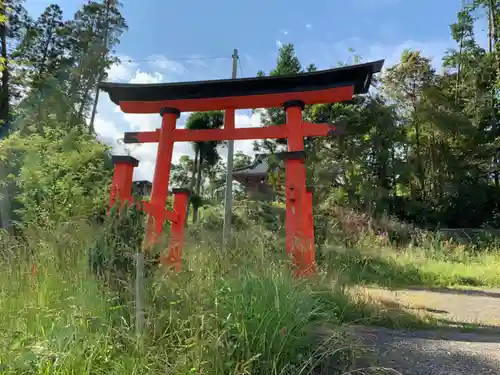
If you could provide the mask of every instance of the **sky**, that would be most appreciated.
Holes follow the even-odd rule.
[[[292,42],[303,66],[313,63],[320,69],[328,69],[340,62],[353,62],[352,48],[365,62],[384,58],[386,67],[396,63],[404,49],[421,50],[438,67],[445,50],[457,47],[450,35],[450,26],[456,19],[462,0],[311,0],[307,1],[273,0],[188,0],[121,0],[123,13],[129,27],[113,51],[122,61],[108,71],[108,81],[138,83],[173,82],[230,78],[232,66],[231,57],[234,48],[238,49],[239,58],[238,77],[252,77],[260,70],[268,72],[275,66],[279,45]],[[106,93],[102,93],[99,100],[96,127],[98,138],[112,146],[115,154],[129,153],[141,161],[134,174],[135,180],[152,179],[157,148],[155,144],[124,146],[120,140],[125,131],[154,130],[162,124],[159,115],[138,115],[124,114],[109,99]],[[260,126],[259,115],[246,111],[237,111],[236,127]],[[62,7],[66,18],[72,18],[75,11],[83,4],[83,0],[54,0]],[[26,6],[32,17],[37,17],[52,0],[26,0]],[[183,154],[194,155],[190,143],[175,143],[173,159],[175,163]],[[252,154],[252,141],[236,141],[234,150]],[[480,20],[476,26],[480,43],[486,39],[485,22]],[[177,125],[183,127],[188,114],[183,113]],[[226,159],[227,149],[221,149],[221,156]]]

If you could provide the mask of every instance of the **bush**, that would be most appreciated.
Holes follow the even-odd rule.
[[[144,237],[146,216],[142,210],[138,209],[136,205],[121,204],[117,202],[97,233],[89,251],[89,265],[92,271],[108,285],[113,285],[117,286],[121,283],[127,283],[132,279],[134,270],[134,256],[136,252],[141,250]]]
[[[29,134],[13,133],[1,142],[0,159],[9,160],[14,173],[8,177],[17,184],[16,202],[21,206],[16,210],[24,227],[33,226],[49,229],[54,229],[60,224],[78,217],[87,219],[99,216],[108,198],[108,190],[111,179],[111,169],[107,164],[107,147],[98,141],[83,128],[73,127],[68,131],[67,125],[48,121],[40,125],[45,129],[43,135],[35,133]]]

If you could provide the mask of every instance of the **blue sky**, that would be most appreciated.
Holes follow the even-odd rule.
[[[386,59],[386,66],[395,63],[405,48],[416,49],[433,58],[437,66],[445,49],[456,47],[450,37],[449,25],[455,21],[462,0],[349,0],[312,0],[308,1],[262,0],[188,0],[184,1],[162,0],[122,0],[122,11],[130,27],[115,50],[122,60],[122,64],[112,67],[109,73],[109,80],[128,82],[159,82],[197,80],[231,77],[231,55],[234,48],[238,48],[240,57],[239,76],[253,76],[259,70],[268,71],[274,67],[279,43],[294,43],[301,62],[305,65],[313,62],[321,69],[329,68],[341,61],[352,61],[352,54],[347,49],[352,48],[365,60]],[[116,142],[125,130],[155,129],[160,123],[159,116],[135,115],[124,115],[111,103],[106,95],[102,95],[99,105],[97,130],[101,139],[114,146],[117,152],[124,152],[123,146]],[[142,161],[135,178],[151,178],[156,150],[155,145],[133,146],[130,152]],[[246,110],[237,115],[237,126],[259,126],[258,114],[253,116]],[[26,5],[32,16],[36,17],[52,1],[44,0],[26,0]],[[67,17],[71,17],[84,1],[78,0],[58,0]],[[191,146],[187,144],[175,144],[174,159],[185,153],[191,154]],[[251,154],[251,142],[236,142],[236,148]],[[478,40],[485,40],[484,22],[480,22],[477,29],[482,35]]]

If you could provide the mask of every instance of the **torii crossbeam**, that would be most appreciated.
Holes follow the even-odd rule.
[[[312,190],[306,188],[306,173],[304,163],[304,137],[328,136],[338,134],[339,130],[335,124],[313,124],[302,120],[304,105],[351,101],[354,95],[368,92],[373,74],[379,72],[383,65],[383,60],[340,68],[288,76],[251,78],[196,82],[160,84],[137,84],[103,83],[99,86],[109,94],[112,101],[126,113],[160,113],[162,120],[161,128],[154,131],[125,133],[124,143],[159,143],[150,202],[144,206],[150,218],[146,240],[148,245],[154,243],[161,233],[165,219],[173,222],[168,256],[162,258],[162,263],[172,264],[176,270],[180,270],[182,245],[184,241],[184,223],[189,192],[184,189],[174,190],[174,210],[170,211],[166,209],[173,148],[175,142],[191,142],[262,139],[287,139],[288,151],[277,155],[285,161],[286,177],[286,252],[293,257],[294,271],[297,277],[315,272],[314,230],[312,216]],[[257,128],[235,128],[235,110],[277,107],[282,106],[286,112],[286,124]],[[122,201],[131,201],[131,189],[133,170],[139,163],[136,159],[129,157],[115,157],[115,169],[111,191],[110,206],[118,199]],[[198,130],[176,129],[176,121],[182,111],[225,110],[223,129]]]

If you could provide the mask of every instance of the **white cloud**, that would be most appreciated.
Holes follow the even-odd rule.
[[[131,79],[133,75],[133,71],[137,68],[138,64],[132,61],[130,57],[126,56],[118,56],[121,62],[112,65],[108,70],[108,75],[107,80],[111,82],[120,82],[127,81]]]
[[[281,33],[285,35],[288,35],[289,31],[288,33],[288,30],[280,30]]]
[[[276,40],[276,46],[277,48],[281,48],[283,44],[280,40]]]
[[[447,50],[456,46],[456,43],[450,39],[442,39],[444,40],[428,41],[423,41],[409,40],[397,45],[376,45],[369,47],[365,60],[380,59],[385,59],[385,68],[389,67],[399,62],[403,51],[407,49],[419,51],[426,57],[431,58],[433,64],[435,68],[439,68],[441,65],[441,61],[444,55]]]
[[[168,58],[162,55],[153,55],[148,58],[148,65],[153,69],[163,71],[169,74],[182,74],[186,72],[186,68],[180,63],[176,61],[168,59]]]
[[[163,82],[164,78],[162,74],[158,72],[151,73],[143,72],[142,72],[138,69],[135,73],[135,74],[129,81],[129,83],[156,83]]]
[[[236,128],[253,127],[258,127],[262,126],[262,125],[259,112],[253,112],[253,114],[251,110],[239,110],[235,111],[235,124]]]
[[[312,30],[313,28],[312,24],[306,24],[305,26],[308,30]]]
[[[204,62],[202,57],[198,57],[194,56],[194,57],[188,60],[187,59],[185,64],[196,68],[207,68],[209,67],[207,63]],[[184,70],[187,71],[187,70],[188,69]]]
[[[249,110],[238,110],[235,114],[235,122],[236,128],[254,127],[258,127],[262,126],[259,112],[253,112]],[[253,144],[254,140],[239,140],[234,142],[234,149],[235,153],[239,151],[244,153],[250,156],[254,156],[255,152],[253,149]],[[228,160],[227,159],[227,149],[220,149],[220,154],[224,161]]]
[[[113,148],[113,152],[117,154],[126,154],[125,149],[123,143],[119,140],[123,138],[123,134],[119,132],[114,123],[105,120],[97,116],[95,120],[94,127],[97,134],[97,138],[101,141],[105,143]]]

